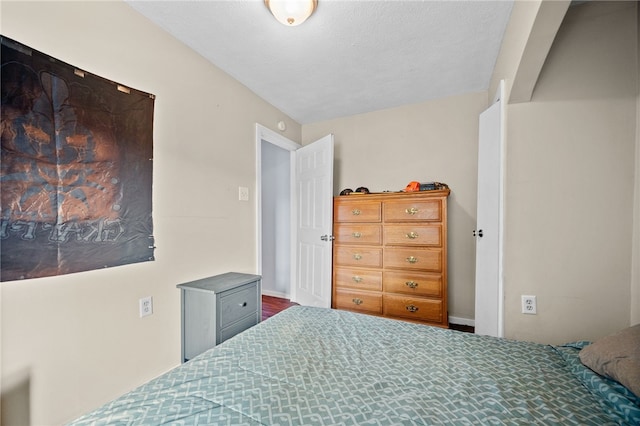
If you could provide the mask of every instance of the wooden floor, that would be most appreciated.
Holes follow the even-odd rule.
[[[299,305],[290,301],[289,299],[280,298],[271,296],[262,295],[262,321],[278,313],[279,312],[292,306]],[[449,324],[449,328],[455,330],[467,332],[474,333],[474,327],[470,326],[461,325],[453,324]]]
[[[274,315],[283,310],[292,306],[299,305],[296,303],[290,302],[290,300],[288,299],[262,295],[262,321]]]

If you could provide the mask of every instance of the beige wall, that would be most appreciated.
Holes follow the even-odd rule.
[[[438,181],[446,183],[450,186],[448,229],[449,312],[450,317],[474,319],[474,304],[475,244],[471,233],[475,226],[477,181],[477,142],[479,114],[487,107],[487,92],[478,92],[412,105],[342,118],[303,126],[303,144],[309,143],[329,133],[335,134],[334,191],[336,195],[343,189],[364,186],[373,192],[402,190],[410,181]]]
[[[633,214],[637,105],[637,4],[633,2],[592,2],[570,8],[550,52],[530,103],[508,105],[505,284],[505,330],[506,337],[552,343],[600,337],[630,324]],[[538,296],[538,316],[520,314],[520,297],[524,293]]]
[[[632,268],[631,307],[631,315],[630,324],[636,324],[640,323],[640,26],[637,30],[637,53],[636,60],[637,82],[636,91],[637,89],[636,115],[636,146],[635,169],[635,194],[634,215],[633,245]],[[637,22],[640,22],[640,6],[637,9]]]
[[[488,95],[492,98],[496,92],[501,79],[505,81],[505,98],[509,99],[512,87],[528,41],[536,21],[536,17],[541,6],[542,0],[531,0],[529,1],[516,1],[513,6],[507,27],[506,28],[500,52],[495,65],[489,87]]]
[[[226,271],[255,272],[255,201],[241,202],[237,200],[238,186],[245,186],[255,193],[255,122],[274,128],[279,119],[287,121],[287,138],[300,141],[301,127],[121,2],[1,2],[2,34],[73,65],[122,84],[155,94],[153,210],[157,261],[57,277],[1,284],[2,390],[16,390],[17,394],[3,393],[3,421],[20,416],[23,405],[10,397],[30,394],[27,408],[32,424],[61,424],[177,365],[180,359],[180,320],[178,283]],[[138,316],[138,298],[153,296],[154,314],[141,320]]]

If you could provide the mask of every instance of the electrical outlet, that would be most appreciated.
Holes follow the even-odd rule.
[[[521,297],[522,309],[522,313],[525,314],[537,314],[537,309],[536,296],[526,295],[522,295]]]
[[[242,201],[248,201],[249,199],[249,188],[245,187],[239,187],[239,200]]]
[[[153,305],[152,298],[153,297],[150,296],[139,299],[139,312],[140,318],[150,315],[153,313]]]

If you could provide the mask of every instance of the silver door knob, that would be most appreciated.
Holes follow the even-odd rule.
[[[330,235],[324,235],[320,237],[322,241],[332,241],[336,238],[334,236]]]

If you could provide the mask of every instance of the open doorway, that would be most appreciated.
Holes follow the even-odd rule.
[[[302,146],[256,123],[257,264],[258,273],[262,276],[262,289],[264,295],[285,298],[303,305],[329,307],[331,303],[332,221],[333,135],[328,135],[309,144]]]
[[[256,128],[257,182],[256,194],[257,198],[258,262],[258,272],[262,277],[262,291],[264,295],[290,299],[291,293],[292,267],[292,238],[291,225],[292,221],[291,192],[292,152],[301,147],[298,144],[262,126],[257,124]]]

